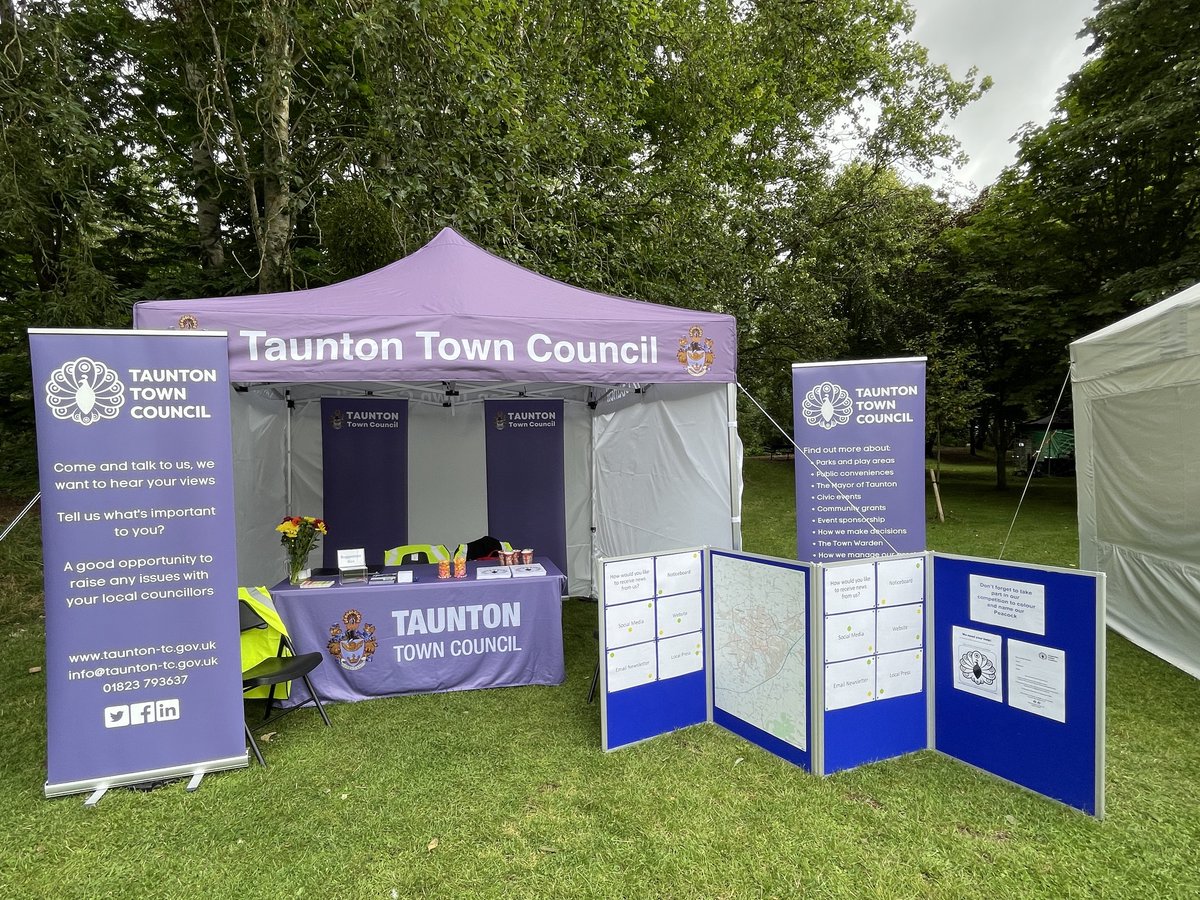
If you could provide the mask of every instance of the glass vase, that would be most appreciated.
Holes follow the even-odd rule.
[[[307,565],[307,554],[303,557],[289,557],[288,563],[289,569],[288,575],[290,584],[295,585],[299,584],[305,580],[310,576],[310,571]]]

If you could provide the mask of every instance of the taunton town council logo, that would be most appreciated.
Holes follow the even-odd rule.
[[[804,397],[802,411],[804,418],[808,425],[830,430],[836,426],[848,423],[853,411],[853,402],[847,391],[840,386],[827,381],[812,387]]]
[[[103,363],[86,357],[82,357],[64,364],[52,373],[45,387],[46,402],[55,418],[74,421],[83,425],[90,425],[105,419],[115,419],[125,401],[125,387],[114,370]]]
[[[678,362],[685,365],[687,371],[690,375],[698,377],[707,373],[714,362],[714,340],[705,338],[701,326],[692,326],[689,330],[687,337],[679,339],[679,349],[677,355]]]
[[[343,616],[341,624],[334,624],[329,628],[331,637],[327,644],[328,651],[339,663],[345,669],[353,671],[363,668],[377,649],[377,642],[374,637],[375,626],[369,623],[363,623],[361,613],[354,609],[348,609]]]

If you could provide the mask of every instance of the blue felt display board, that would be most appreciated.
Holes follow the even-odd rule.
[[[804,621],[803,655],[806,665],[804,693],[795,698],[797,715],[803,720],[804,750],[776,734],[720,707],[719,688],[722,683],[722,674],[715,658],[711,662],[713,670],[714,692],[717,696],[714,702],[713,721],[754,744],[808,771],[812,771],[812,755],[813,739],[811,717],[809,713],[812,687],[811,666],[806,664],[811,657],[812,638],[811,625],[811,565],[721,551],[710,551],[714,570],[717,565],[715,560],[720,557],[737,560],[758,566],[789,570],[802,576],[802,593],[795,599]],[[718,641],[722,629],[714,611],[713,631]],[[717,589],[714,576],[709,599],[710,606],[716,606],[713,597]]]
[[[927,694],[923,689],[920,693],[874,701],[857,706],[824,712],[823,757],[822,774],[831,774],[866,763],[884,760],[927,748]]]
[[[1094,815],[1101,815],[1103,802],[1101,673],[1103,660],[1103,624],[1101,576],[945,556],[934,554],[934,695],[935,749],[1010,781]],[[1009,640],[1013,639],[1065,652],[1065,723],[1009,705]],[[1045,632],[1044,636],[971,619],[971,575],[1044,586]],[[1003,703],[956,689],[952,636],[954,626],[1001,636],[1004,642]]]
[[[611,750],[689,726],[707,721],[707,675],[705,670],[682,676],[605,694],[603,712],[606,718],[606,741],[604,749]]]
[[[922,641],[921,646],[912,650],[921,652],[921,691],[895,697],[879,698],[876,685],[876,699],[858,705],[822,711],[822,753],[819,774],[831,774],[866,763],[884,760],[925,749],[928,744],[928,687],[925,682],[926,642]],[[925,569],[924,557],[915,557],[921,583],[922,635],[928,601],[924,589]],[[869,563],[874,567],[876,575],[876,616],[881,611],[878,602],[879,560],[861,560],[856,565]],[[826,609],[823,597],[819,607],[823,628]],[[823,679],[822,702],[826,687]],[[814,668],[823,662],[814,661]]]
[[[701,670],[670,678],[658,678],[648,683],[611,691],[607,682],[606,608],[602,594],[599,610],[599,657],[602,674],[601,707],[603,748],[611,750],[692,725],[708,721],[708,689],[709,669],[707,631],[702,629],[701,641],[705,649]],[[702,599],[706,594],[705,561],[701,553],[699,564],[701,575],[700,591]],[[651,585],[657,584],[657,569],[661,556],[647,556],[653,566]],[[661,634],[657,621],[652,634]],[[656,596],[656,616],[659,610],[657,602],[664,598]],[[634,605],[646,596],[627,605]]]

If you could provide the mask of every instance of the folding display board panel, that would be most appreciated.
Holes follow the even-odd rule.
[[[1000,777],[1098,817],[1103,816],[1105,708],[1105,582],[1103,574],[933,554],[933,606],[932,651],[933,726],[930,745],[937,750]]]
[[[599,660],[602,742],[607,751],[710,719],[709,646],[707,642],[705,552],[697,548],[667,553],[600,560]]]
[[[601,561],[600,666],[603,745],[606,751],[708,720],[805,769],[822,775],[931,748],[1099,818],[1103,813],[1104,670],[1104,575],[931,553],[901,555],[821,565],[715,550],[691,550]]]
[[[928,719],[925,663],[927,553],[821,565],[820,584],[815,603],[814,664],[820,726],[817,773],[823,775],[926,748]]]
[[[811,564],[711,550],[709,604],[711,619],[713,702],[712,721],[806,770],[812,770],[812,725],[809,678],[810,593]]]

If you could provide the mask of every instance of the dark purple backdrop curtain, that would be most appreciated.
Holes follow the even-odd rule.
[[[330,533],[324,541],[323,566],[335,567],[337,549],[365,548],[367,565],[381,565],[385,549],[408,543],[408,497],[407,482],[408,460],[408,401],[373,398],[323,398],[321,402],[323,482],[323,515]],[[303,509],[291,514],[308,514]]]
[[[548,557],[561,571],[567,571],[566,549],[563,400],[485,400],[486,453],[489,533],[498,539],[510,542],[516,549],[533,548],[536,555]]]

